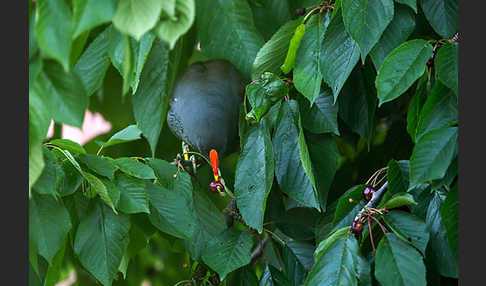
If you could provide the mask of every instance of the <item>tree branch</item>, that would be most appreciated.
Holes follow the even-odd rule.
[[[256,247],[251,254],[251,258],[250,265],[251,265],[263,254],[265,245],[267,242],[269,238],[268,236],[265,236]]]
[[[360,219],[364,213],[368,208],[374,208],[377,206],[381,199],[383,195],[386,191],[388,187],[388,181],[386,181],[381,187],[380,189],[375,192],[373,192],[372,197],[368,203],[359,211],[354,220]]]

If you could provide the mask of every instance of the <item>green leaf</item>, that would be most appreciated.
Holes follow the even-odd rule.
[[[81,80],[76,73],[72,71],[68,72],[64,71],[61,66],[54,62],[44,62],[44,67],[39,79],[42,83],[50,97],[50,103],[52,107],[53,118],[56,122],[63,123],[80,128],[82,127],[85,111],[87,109],[89,100],[86,95],[85,88]]]
[[[406,5],[407,5],[411,8],[412,8],[415,13],[417,14],[417,0],[395,0],[396,3],[400,3]]]
[[[426,100],[420,112],[418,120],[416,134],[415,138],[418,142],[422,136],[433,130],[446,127],[450,124],[457,121],[458,117],[458,101],[456,96],[453,91],[446,87],[441,82],[437,81]]]
[[[363,199],[362,193],[366,186],[365,184],[353,186],[349,189],[339,198],[334,215],[333,222],[333,230],[336,230],[342,227],[346,226],[350,226],[356,215],[362,207],[360,203]]]
[[[260,285],[271,286],[277,285],[280,286],[289,286],[293,285],[291,282],[284,273],[280,271],[276,268],[271,265],[267,265],[265,269],[265,271],[262,275],[260,282]]]
[[[457,26],[458,20],[457,9],[458,7],[457,0],[421,0],[421,6],[423,11],[426,18],[436,33],[445,38],[451,38],[457,31]]]
[[[377,248],[375,262],[375,275],[377,280],[383,285],[405,285],[409,286],[422,285],[427,285],[425,276],[426,270],[422,257],[418,251],[408,244],[404,242],[392,233],[386,233]]]
[[[117,158],[111,162],[118,167],[121,171],[131,176],[141,179],[154,179],[156,178],[152,168],[134,159],[126,157],[121,158]]]
[[[83,180],[82,176],[70,162],[65,162],[61,164],[64,172],[64,178],[61,184],[59,189],[59,193],[62,197],[67,196],[72,194],[80,187]]]
[[[385,202],[384,206],[388,209],[397,208],[397,207],[406,206],[412,204],[417,204],[412,195],[408,193],[395,193],[389,200]]]
[[[440,208],[440,213],[443,224],[446,230],[447,239],[451,252],[454,256],[457,262],[458,256],[458,205],[459,207],[458,198],[458,184],[456,183],[452,189],[448,192],[446,198]]]
[[[293,18],[293,11],[291,7],[294,1],[268,0],[264,0],[260,5],[256,5],[255,1],[250,3],[253,15],[253,20],[256,28],[262,35],[265,41],[268,41],[275,32],[283,25],[289,21]]]
[[[408,89],[425,71],[426,63],[432,54],[433,47],[426,40],[416,39],[405,42],[396,48],[386,56],[378,71],[375,83],[377,89],[379,101],[379,106],[398,97]]]
[[[155,44],[151,50],[144,68],[141,74],[140,86],[138,87],[137,91],[132,97],[133,113],[138,126],[149,143],[152,154],[154,156],[157,143],[167,114],[169,96],[168,92],[167,77],[169,53],[168,47],[163,44]]]
[[[357,239],[352,235],[346,235],[332,243],[315,264],[306,279],[305,286],[348,285],[358,285],[357,275],[358,253],[359,249]]]
[[[398,46],[407,40],[415,28],[415,16],[410,9],[400,5],[395,5],[394,15],[392,20],[383,33],[380,39],[369,53],[376,70],[378,71],[385,57]]]
[[[399,210],[394,210],[386,213],[383,217],[386,223],[398,237],[417,248],[424,256],[429,239],[429,233],[423,220],[416,216],[407,212]]]
[[[209,58],[219,58],[226,59],[236,66],[245,78],[249,79],[251,76],[252,65],[258,52],[264,43],[263,38],[257,30],[254,24],[251,10],[247,1],[243,0],[228,1],[224,0],[198,0],[196,3],[196,24],[200,40],[200,45],[202,53]]]
[[[339,135],[338,122],[337,118],[338,112],[338,103],[334,104],[332,92],[329,87],[321,88],[321,92],[317,96],[312,106],[307,100],[299,100],[300,113],[302,114],[302,124],[304,128],[315,134],[332,133]]]
[[[86,154],[86,152],[84,148],[76,142],[72,141],[68,139],[53,139],[47,143],[69,151],[74,154]]]
[[[58,282],[60,281],[61,271],[63,270],[62,266],[66,248],[67,236],[62,243],[60,247],[60,249],[53,258],[48,267],[46,273],[43,285],[45,286],[49,286],[54,285]]]
[[[113,212],[116,214],[118,214],[116,210],[113,202],[110,196],[106,187],[100,179],[90,173],[86,172],[82,172],[84,178],[89,182],[92,191],[100,196],[105,203],[112,208]]]
[[[278,101],[288,93],[289,89],[285,82],[276,75],[266,71],[259,80],[251,83],[246,86],[246,94],[252,110],[246,115],[245,119],[255,122],[260,122],[260,120],[267,112],[271,107],[272,104]]]
[[[105,74],[110,64],[109,53],[108,55],[109,45],[109,39],[111,30],[111,26],[109,26],[92,41],[81,56],[75,65],[74,70],[84,84],[88,96],[91,96],[102,85]]]
[[[379,40],[386,28],[392,20],[394,15],[394,5],[393,0],[370,0],[366,1],[354,0],[342,0],[341,4],[342,8],[342,14],[345,28],[351,37],[355,40],[359,47],[361,52],[362,63],[364,64],[366,56]]]
[[[371,273],[371,267],[370,263],[363,255],[359,254],[358,255],[358,263],[357,267],[358,279],[358,285],[361,286],[371,286],[372,284],[373,279]]]
[[[400,193],[407,192],[409,183],[409,161],[403,160],[400,161],[390,160],[388,164],[387,176],[389,193],[394,194]]]
[[[117,6],[116,12],[113,21],[114,26],[123,33],[134,37],[138,42],[142,36],[156,25],[162,8],[162,2],[157,0],[120,0]]]
[[[171,16],[170,14],[165,17],[161,17],[161,19],[156,26],[154,31],[160,39],[168,43],[171,50],[173,49],[177,40],[183,35],[187,32],[192,25],[194,21],[195,15],[195,4],[194,0],[176,0],[175,7],[175,15]]]
[[[45,195],[51,195],[57,199],[58,195],[58,191],[62,182],[64,177],[64,173],[60,165],[48,160],[45,160],[45,166],[41,174],[36,182],[33,187],[33,188],[37,193]],[[44,153],[44,158],[48,155]],[[44,152],[50,152],[45,150],[44,150]]]
[[[256,55],[252,69],[252,79],[257,79],[266,72],[270,72],[276,74],[280,74],[280,67],[284,61],[289,49],[289,43],[294,32],[301,22],[300,18],[286,23],[277,30],[272,36],[260,49]]]
[[[451,250],[447,234],[447,230],[442,220],[440,210],[443,204],[443,197],[436,192],[435,191],[427,209],[426,219],[425,219],[427,228],[430,233],[430,239],[429,243],[430,249],[430,255],[428,251],[427,257],[430,257],[438,271],[442,276],[456,278],[458,277],[458,263],[453,252]]]
[[[412,141],[416,143],[416,138],[417,126],[421,110],[423,105],[426,100],[427,96],[427,92],[428,78],[427,74],[424,74],[418,81],[415,90],[414,94],[409,104],[407,115],[407,131],[411,137]]]
[[[68,4],[62,0],[40,0],[37,4],[35,19],[35,37],[40,48],[47,56],[56,60],[61,64],[65,71],[69,71],[70,67],[69,59],[71,50],[72,28],[72,15]]]
[[[146,190],[144,181],[137,179],[131,177],[124,174],[120,174],[116,176],[116,180],[115,184],[120,190],[120,198],[118,206],[120,210],[127,214],[142,213],[150,213],[149,208],[149,202],[148,195]]]
[[[369,147],[373,136],[373,132],[375,125],[375,115],[377,107],[377,101],[376,90],[372,82],[376,76],[371,65],[366,64],[365,67],[357,66],[352,72],[342,90],[338,100],[339,106],[339,116],[352,130],[368,141],[368,145]]]
[[[302,129],[300,115],[298,109],[298,103],[294,100],[283,102],[281,107],[278,122],[274,134],[273,148],[275,155],[275,176],[279,185],[281,190],[291,198],[299,202],[308,207],[313,207],[320,211],[319,200],[314,177],[312,172],[310,158]]]
[[[69,214],[62,202],[62,200],[56,200],[51,196],[33,193],[29,201],[29,237],[33,244],[36,251],[50,263],[51,263],[57,252],[59,251],[66,236],[72,227]]]
[[[133,54],[135,58],[133,62],[134,64],[134,76],[131,80],[131,84],[130,85],[132,89],[132,94],[136,94],[137,89],[140,82],[140,78],[142,71],[151,49],[155,38],[155,35],[151,33],[147,33],[142,36],[141,40],[137,43],[131,42],[134,49],[134,53]]]
[[[360,56],[359,48],[357,44],[346,31],[343,23],[343,19],[340,8],[335,17],[333,17],[325,33],[321,48],[320,61],[321,72],[323,77],[324,82],[330,86],[333,92],[335,103],[346,80],[351,73],[354,67],[358,61]]]
[[[457,127],[450,127],[433,130],[422,136],[413,149],[412,155],[410,159],[410,183],[409,190],[421,184],[435,179],[439,179],[444,176],[453,157],[454,150],[457,143],[458,132]]]
[[[225,278],[227,274],[249,263],[251,259],[251,248],[253,243],[249,231],[241,231],[231,228],[226,230],[221,234],[208,242],[208,245],[202,254],[203,261],[210,267],[219,274],[221,281]]]
[[[112,212],[106,205],[97,200],[90,206],[86,215],[81,221],[76,232],[74,243],[74,251],[82,265],[87,270],[100,282],[106,286],[111,285],[113,279],[118,270],[124,252],[129,242],[129,237],[130,221],[128,216],[121,213],[117,215]]]
[[[263,227],[263,218],[265,211],[267,198],[273,183],[274,173],[274,156],[272,143],[270,137],[269,132],[262,124],[250,128],[244,141],[245,142],[239,157],[236,168],[235,183],[234,190],[238,207],[244,221],[251,227],[258,230],[261,234]]]
[[[322,14],[322,20],[320,15],[313,15],[306,23],[306,32],[303,37],[296,55],[295,64],[293,75],[294,87],[301,93],[313,104],[314,100],[318,97],[321,90],[322,77],[321,70],[321,44],[324,38],[325,33],[330,21],[330,17],[329,13]]]
[[[335,231],[327,238],[321,241],[314,252],[314,258],[316,262],[318,261],[321,256],[325,253],[327,249],[331,246],[333,242],[346,236],[349,230],[349,226],[345,226]]]
[[[115,0],[73,0],[73,15],[74,29],[72,38],[74,39],[83,33],[93,28],[105,23],[110,22],[113,18],[115,14],[116,2]]]
[[[103,144],[103,148],[122,143],[124,143],[136,140],[141,139],[141,137],[142,131],[135,125],[129,125],[124,129],[114,134],[107,142]]]
[[[172,190],[165,187],[155,185],[150,183],[146,183],[147,191],[149,195],[150,209],[150,213],[149,218],[152,224],[161,231],[182,239],[189,239],[193,234],[196,227],[196,219],[193,208],[192,188],[189,175],[185,173],[180,173],[174,181],[174,186]]]
[[[280,66],[280,68],[284,74],[288,74],[293,68],[294,67],[296,54],[301,42],[302,38],[305,34],[306,27],[304,23],[301,23],[301,24],[297,26],[290,41],[290,42],[287,53],[284,63]]]
[[[35,19],[36,11],[35,7],[33,12],[30,11],[32,1],[31,3],[29,0],[29,31],[28,29],[29,37],[29,48],[28,46],[29,52],[29,74],[30,72],[30,64],[31,64],[34,57],[37,54],[38,48],[39,50],[37,41],[35,37]],[[40,57],[36,57],[34,58],[40,59]],[[30,87],[30,83],[29,81],[29,85]]]
[[[110,160],[104,157],[99,156],[92,154],[80,154],[78,157],[79,161],[84,164],[90,169],[99,175],[107,177],[111,179],[114,179],[114,174],[117,169],[111,162]]]
[[[458,43],[447,43],[438,50],[435,60],[434,59],[437,76],[440,81],[449,88],[453,90],[457,95],[458,91]]]
[[[323,211],[326,211],[327,200],[331,185],[338,167],[339,152],[334,138],[331,134],[306,134],[306,142],[308,147],[309,153],[313,168],[313,171],[319,196],[320,206]]]
[[[120,194],[121,192],[119,188],[114,182],[114,181],[104,178],[99,178],[99,180],[103,183],[106,188],[108,196],[111,200],[116,209],[118,207],[120,199]]]
[[[201,191],[196,191],[193,193],[194,203],[194,209],[196,220],[195,229],[190,239],[184,242],[187,250],[190,253],[193,260],[199,260],[209,241],[217,237],[227,228],[225,219],[221,212],[213,202]]]

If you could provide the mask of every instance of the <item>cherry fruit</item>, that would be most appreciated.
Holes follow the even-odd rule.
[[[362,222],[359,220],[355,220],[352,222],[351,231],[352,233],[357,234],[361,234],[361,233],[363,230],[363,222]]]
[[[376,192],[376,189],[370,186],[366,187],[363,191],[363,196],[366,201],[370,201],[372,197],[374,192]]]
[[[216,181],[212,181],[209,186],[210,191],[216,193],[224,190],[224,186],[222,184],[220,180]]]

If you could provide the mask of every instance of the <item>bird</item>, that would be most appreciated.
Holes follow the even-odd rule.
[[[227,60],[221,59],[216,59],[203,62],[195,62],[187,68],[175,82],[169,101],[169,108],[167,114],[167,125],[173,134],[203,155],[207,157],[211,150],[215,150],[221,157],[232,149],[232,145],[236,141],[238,134],[238,125],[239,107],[243,100],[244,88],[243,77],[237,68]]]

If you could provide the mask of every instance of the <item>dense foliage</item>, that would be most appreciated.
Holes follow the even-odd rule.
[[[458,196],[457,177],[458,28],[456,0],[132,0],[29,0],[29,269],[31,285],[53,285],[75,270],[78,285],[139,285],[145,280],[154,285],[328,285],[457,285]],[[238,68],[245,79],[245,104],[240,108],[238,131],[240,142],[238,150],[224,157],[219,167],[227,191],[218,195],[207,190],[212,177],[210,165],[203,163],[195,175],[171,163],[181,151],[181,143],[164,124],[173,83],[185,68],[197,61],[225,58]],[[112,123],[113,131],[82,146],[64,138],[45,139],[50,122],[81,127],[86,109],[97,111]]]

